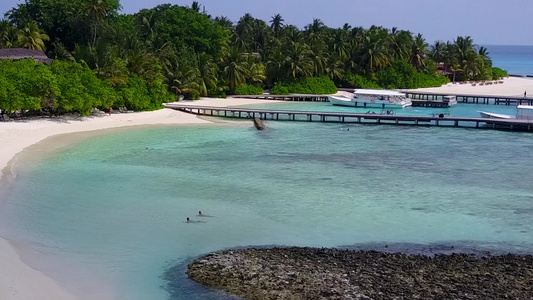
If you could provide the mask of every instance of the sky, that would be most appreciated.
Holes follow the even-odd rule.
[[[402,30],[408,30],[415,34],[421,33],[430,44],[437,40],[451,41],[458,36],[471,36],[476,44],[483,45],[533,45],[533,1],[529,0],[245,0],[199,0],[198,2],[205,7],[207,13],[213,16],[225,16],[235,22],[246,13],[268,22],[274,14],[281,14],[287,24],[291,24],[301,28],[312,22],[314,18],[321,19],[328,27],[342,27],[345,23],[366,28],[376,25],[388,28],[396,27]],[[193,0],[121,0],[124,13],[134,13],[144,8],[149,8],[165,3],[190,6]],[[0,0],[0,13],[4,13],[25,0]]]

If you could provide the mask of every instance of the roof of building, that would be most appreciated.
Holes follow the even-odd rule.
[[[46,54],[42,51],[38,50],[27,49],[17,48],[13,48],[9,49],[0,49],[0,59],[5,59],[18,60],[32,58],[39,62],[50,64],[52,60],[48,58]]]

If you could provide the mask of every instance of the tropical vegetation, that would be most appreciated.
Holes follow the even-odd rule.
[[[121,6],[119,0],[27,0],[6,13],[0,24],[0,48],[25,48],[45,51],[54,61],[51,67],[29,62],[2,62],[0,81],[0,108],[9,110],[20,109],[54,109],[62,111],[78,111],[86,114],[91,108],[126,107],[137,110],[156,109],[165,101],[175,100],[181,95],[194,100],[201,96],[224,97],[228,94],[258,94],[268,88],[273,93],[335,93],[336,87],[407,88],[438,86],[451,80],[483,80],[507,75],[504,70],[493,69],[487,48],[475,46],[471,37],[458,37],[450,42],[438,41],[430,45],[422,35],[403,30],[373,26],[369,28],[356,27],[346,24],[340,28],[329,28],[319,19],[315,19],[302,29],[286,23],[281,14],[275,14],[268,22],[246,14],[235,23],[225,17],[212,17],[198,1],[189,7],[165,4],[130,15],[119,13]],[[16,77],[27,82],[37,83],[41,88],[20,87]],[[25,73],[11,77],[14,68],[21,68]]]

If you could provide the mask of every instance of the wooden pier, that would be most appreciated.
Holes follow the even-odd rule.
[[[532,131],[533,127],[533,120],[501,119],[478,118],[474,117],[422,116],[385,115],[373,114],[349,113],[297,111],[260,109],[234,108],[184,105],[176,104],[166,104],[165,107],[193,114],[218,117],[249,119],[258,118],[262,120],[296,121],[317,122],[342,123],[373,124],[405,125],[426,126],[453,127],[479,128],[490,129],[499,129],[517,131]]]
[[[413,106],[432,107],[448,107],[449,105],[442,101],[444,96],[456,96],[457,102],[460,103],[486,104],[505,105],[533,105],[533,97],[516,97],[492,95],[477,95],[455,94],[448,93],[446,94],[410,91],[400,91],[406,94],[407,97],[411,98],[413,102]],[[241,98],[263,100],[293,101],[308,102],[328,102],[328,95],[309,95],[303,94],[277,95],[263,94],[261,95],[247,95],[237,96]],[[338,89],[346,92],[349,89]],[[353,92],[353,88],[349,90]]]
[[[290,101],[314,102],[329,102],[327,95],[313,95],[301,94],[281,95],[277,95],[263,94],[261,95],[249,95],[235,96],[235,97],[248,99],[265,100],[269,100]]]
[[[453,94],[428,93],[427,92],[402,91],[408,97],[412,99],[424,101],[442,101],[444,96],[456,96],[457,102],[460,103],[486,104],[505,105],[533,105],[533,98],[529,97],[512,97],[508,96],[488,95],[475,95]]]
[[[413,108],[414,107],[424,107],[443,108],[447,108],[451,106],[449,102],[445,102],[441,100],[417,100],[411,99]]]

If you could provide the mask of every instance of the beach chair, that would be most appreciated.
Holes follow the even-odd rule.
[[[11,119],[7,114],[2,114],[2,121],[13,121],[12,117]]]

